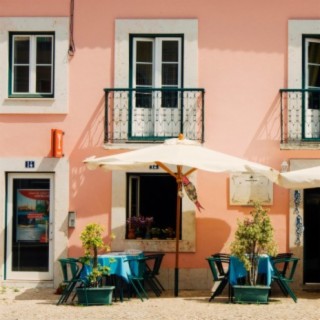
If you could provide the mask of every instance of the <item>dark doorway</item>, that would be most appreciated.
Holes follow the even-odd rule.
[[[304,192],[304,283],[320,283],[320,247],[318,241],[318,237],[320,229],[320,188],[314,188],[310,189],[305,189]]]

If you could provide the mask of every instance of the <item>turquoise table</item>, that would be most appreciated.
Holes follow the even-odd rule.
[[[128,277],[128,275],[131,275],[129,264],[126,260],[131,259],[144,257],[143,253],[136,254],[132,254],[125,252],[112,252],[107,254],[101,255],[98,256],[98,264],[101,266],[106,266],[110,267],[110,274],[119,276],[125,280],[127,282],[129,282]],[[85,265],[83,270],[82,277],[84,277],[89,274],[91,270],[91,266],[87,265]],[[138,262],[137,264],[136,263],[138,269]]]
[[[239,278],[242,278],[246,277],[247,272],[244,267],[243,263],[236,257],[231,255],[230,259],[229,276],[229,281],[231,285],[236,285],[237,283]],[[273,272],[273,268],[270,260],[270,256],[264,255],[259,258],[258,273],[259,275],[263,274],[264,275],[266,280],[265,284],[269,286],[271,283]]]

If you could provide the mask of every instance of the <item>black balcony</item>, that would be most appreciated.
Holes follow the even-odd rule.
[[[320,89],[280,89],[281,105],[281,143],[288,145],[306,145],[320,142]]]
[[[168,88],[158,89],[154,88],[132,89],[127,89],[109,88],[105,90],[105,143],[161,142],[165,139],[176,137],[182,132],[187,139],[202,142],[204,141],[204,89],[176,89]]]

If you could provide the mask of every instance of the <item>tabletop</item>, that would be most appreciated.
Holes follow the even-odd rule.
[[[230,259],[229,274],[229,281],[231,285],[236,285],[239,277],[240,278],[246,277],[247,272],[244,267],[243,263],[236,257],[231,255]],[[261,255],[259,259],[258,272],[258,274],[264,274],[266,279],[266,283],[265,284],[269,286],[271,283],[273,273],[273,269],[271,261],[269,256],[265,255]]]
[[[106,266],[110,267],[110,274],[113,275],[117,275],[122,277],[125,281],[129,282],[128,277],[131,273],[131,271],[129,265],[126,261],[126,260],[134,258],[139,258],[144,257],[144,256],[143,252],[139,251],[131,252],[127,251],[129,252],[112,252],[98,256],[98,264],[101,266]],[[84,269],[84,274],[86,275],[90,273],[91,266],[86,265]],[[138,268],[138,263],[137,266]]]

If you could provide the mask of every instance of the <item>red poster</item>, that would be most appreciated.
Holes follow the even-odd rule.
[[[48,242],[49,211],[49,189],[17,189],[17,224],[16,241],[25,241]]]

